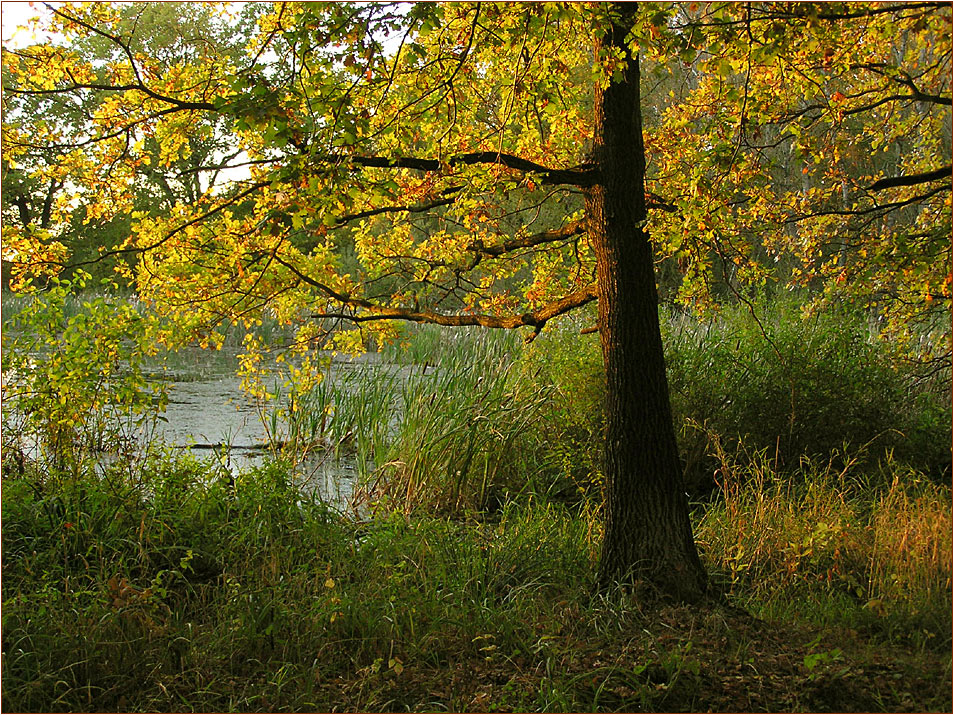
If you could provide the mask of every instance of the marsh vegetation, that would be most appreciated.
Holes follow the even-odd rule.
[[[676,422],[700,551],[726,598],[724,605],[697,609],[637,599],[625,590],[598,592],[592,579],[600,545],[602,490],[599,456],[601,364],[593,336],[579,334],[587,317],[546,332],[528,345],[509,333],[419,327],[360,363],[326,361],[330,375],[301,394],[288,384],[252,409],[264,447],[256,463],[223,462],[223,454],[169,448],[158,436],[111,460],[83,445],[105,439],[107,420],[78,421],[66,454],[54,455],[50,440],[28,459],[10,445],[26,433],[4,430],[3,503],[3,695],[5,707],[24,710],[446,710],[457,711],[756,710],[942,711],[950,707],[951,587],[950,401],[948,378],[901,367],[854,314],[803,319],[792,303],[764,303],[761,328],[742,307],[703,322],[677,311],[662,313]],[[209,377],[230,368],[222,352],[173,356],[175,379]],[[308,464],[347,464],[347,501],[308,487]],[[4,419],[15,413],[17,392],[7,394]],[[158,377],[160,361],[153,355],[144,373]],[[131,351],[115,374],[126,374]]]

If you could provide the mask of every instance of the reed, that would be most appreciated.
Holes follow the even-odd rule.
[[[858,468],[859,462],[844,453],[826,461],[804,460],[797,473],[780,473],[763,451],[742,462],[721,453],[719,498],[710,505],[698,523],[697,537],[705,554],[725,582],[730,593],[743,594],[748,607],[771,618],[799,618],[818,624],[872,629],[921,644],[950,642],[952,567],[954,555],[950,490],[894,462],[886,462],[877,476]]]

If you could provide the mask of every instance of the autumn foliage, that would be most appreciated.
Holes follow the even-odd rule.
[[[561,4],[462,4],[409,6],[287,3],[195,6],[174,20],[155,7],[63,3],[41,17],[50,40],[4,51],[4,182],[18,182],[5,203],[4,260],[11,263],[16,286],[69,265],[80,211],[83,231],[94,231],[119,213],[131,217],[129,232],[100,249],[127,258],[126,279],[181,325],[181,334],[214,342],[216,325],[256,319],[263,309],[302,326],[302,345],[328,341],[355,349],[370,331],[386,335],[394,328],[380,318],[541,329],[550,319],[594,299],[595,263],[582,216],[580,190],[596,180],[589,160],[592,86],[620,78],[621,57],[592,57],[592,38],[607,28],[606,8]],[[630,33],[642,53],[649,219],[662,290],[695,306],[745,297],[753,286],[807,286],[823,300],[857,300],[907,349],[929,360],[951,353],[943,318],[951,305],[950,206],[951,12],[947,3],[643,4]],[[340,330],[349,325],[362,325],[362,337]]]

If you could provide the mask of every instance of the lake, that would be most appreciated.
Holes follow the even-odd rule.
[[[168,445],[190,450],[198,457],[217,457],[233,473],[261,465],[267,455],[267,435],[254,403],[241,389],[239,377],[221,376],[208,379],[170,382],[169,403],[155,435]],[[342,508],[346,506],[358,476],[355,462],[345,454],[336,455],[331,450],[315,452],[296,466],[296,476],[300,481],[302,490],[317,493],[328,502]]]
[[[237,363],[234,353],[187,349],[177,356],[175,370],[156,373],[167,385],[169,401],[154,429],[123,429],[122,433],[140,442],[157,441],[173,448],[190,451],[200,460],[215,460],[234,474],[263,464],[269,455],[267,434],[255,402],[241,388],[241,380],[235,374]],[[316,493],[331,505],[341,510],[347,509],[359,475],[355,459],[347,452],[318,448],[296,463],[293,475],[303,493]],[[24,433],[19,420],[9,404],[4,404],[4,443],[14,445],[29,459],[37,459],[41,454],[36,441]],[[342,376],[363,370],[391,372],[392,366],[381,364],[379,355],[373,354],[355,359],[336,359],[326,374],[326,381],[342,385]],[[102,454],[102,463],[127,458],[114,454]],[[4,375],[4,383],[12,376]]]

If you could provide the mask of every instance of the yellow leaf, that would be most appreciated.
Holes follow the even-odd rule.
[[[887,615],[887,609],[884,603],[881,599],[875,598],[868,601],[863,608],[871,612],[880,617],[883,617]]]

